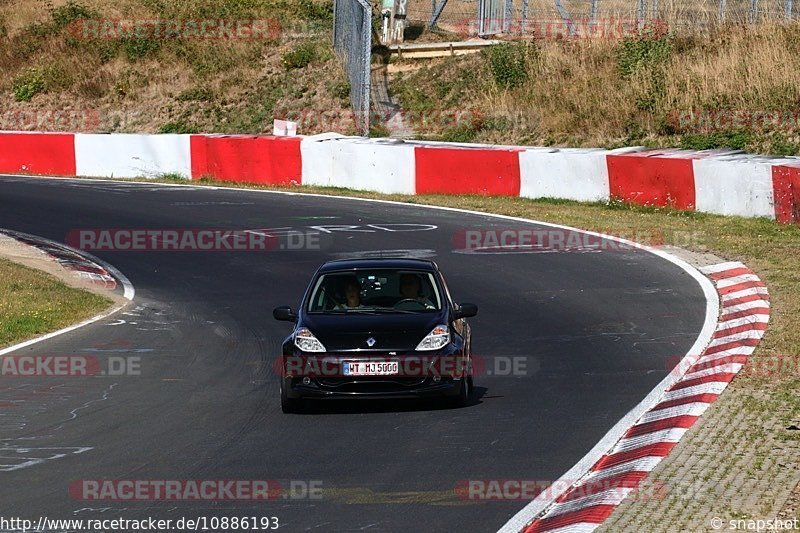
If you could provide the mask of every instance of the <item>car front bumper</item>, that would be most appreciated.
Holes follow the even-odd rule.
[[[303,383],[303,378],[293,377],[288,377],[283,379],[283,386],[287,397],[297,399],[303,398],[316,399],[417,399],[441,397],[454,397],[458,395],[461,387],[462,379],[443,377],[437,382],[432,378],[426,378],[416,383],[403,384],[393,380],[375,380],[365,379],[333,381],[321,379],[309,378],[307,383]]]

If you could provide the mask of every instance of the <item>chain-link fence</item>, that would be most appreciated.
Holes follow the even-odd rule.
[[[720,24],[754,24],[768,22],[800,21],[800,7],[791,0],[373,0],[380,12],[383,25],[383,38],[395,42],[423,40],[430,35],[436,40],[449,40],[500,35],[510,38],[560,38],[581,37],[620,38],[636,34],[644,28],[677,33],[703,31]],[[373,32],[372,7],[367,0],[334,0],[334,47],[345,65],[350,85],[351,104],[359,128],[364,135],[368,134],[370,126],[371,55]],[[392,22],[388,22],[386,15],[390,9]]]
[[[589,28],[600,29],[625,25],[635,26],[655,21],[671,31],[696,31],[720,23],[752,24],[773,21],[800,20],[800,1],[790,0],[408,0],[408,22],[412,39],[433,27],[460,36],[485,36],[499,34],[537,36],[547,37],[561,25],[568,36]]]
[[[350,85],[350,97],[353,112],[361,133],[367,136],[370,126],[370,88],[372,33],[372,8],[366,0],[334,0],[334,21],[333,38],[334,48],[344,64]]]

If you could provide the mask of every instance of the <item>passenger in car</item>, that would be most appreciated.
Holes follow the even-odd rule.
[[[337,305],[336,309],[356,309],[365,307],[361,302],[360,292],[361,290],[361,286],[357,279],[354,277],[352,278],[348,278],[344,286],[344,292],[346,300],[344,304]]]

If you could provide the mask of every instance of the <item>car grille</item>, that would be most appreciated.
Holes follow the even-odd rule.
[[[321,388],[343,392],[397,392],[406,390],[423,385],[427,378],[414,377],[410,378],[393,378],[389,379],[382,377],[375,379],[365,378],[361,377],[357,379],[336,377],[338,378],[319,378],[317,381]]]

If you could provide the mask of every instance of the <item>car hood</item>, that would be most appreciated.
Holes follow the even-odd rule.
[[[299,326],[308,328],[322,343],[328,352],[355,351],[386,352],[413,351],[422,339],[436,326],[445,322],[444,313],[387,314],[371,315],[350,313],[346,315],[306,315]],[[374,344],[370,347],[367,339],[374,339]]]

